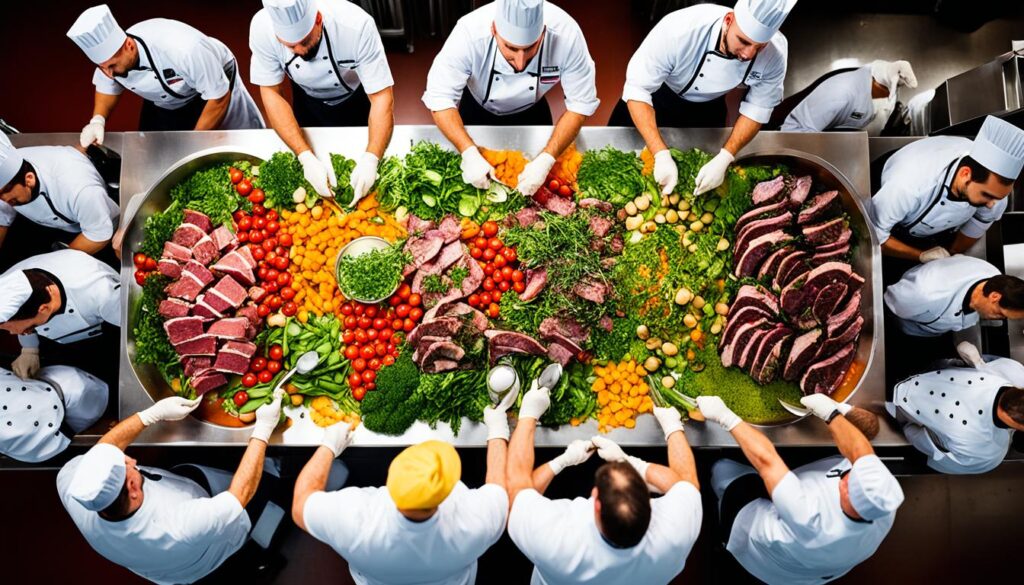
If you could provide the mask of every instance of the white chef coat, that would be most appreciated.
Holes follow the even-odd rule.
[[[837,74],[825,80],[792,110],[783,123],[781,130],[789,132],[821,132],[832,129],[858,130],[866,128],[875,116],[874,104],[871,93],[873,80],[870,65],[855,70]]]
[[[38,335],[58,343],[65,344],[97,336],[101,333],[100,326],[103,321],[119,327],[121,323],[120,301],[121,297],[119,276],[112,268],[88,254],[77,250],[67,249],[31,257],[16,264],[8,270],[41,269],[53,275],[59,281],[65,295],[65,303],[61,312],[52,316],[50,320],[37,328],[35,333],[18,336],[22,347],[38,347]]]
[[[16,217],[17,213],[12,206],[0,200],[0,228],[6,228],[11,225]]]
[[[19,153],[34,167],[39,185],[39,194],[36,199],[23,205],[14,206],[15,211],[38,224],[73,233],[81,233],[88,239],[98,242],[109,240],[116,229],[119,213],[119,207],[108,195],[102,178],[87,157],[75,148],[68,146],[38,146],[17,149]]]
[[[119,95],[126,89],[164,109],[176,110],[198,97],[207,101],[221,98],[231,90],[230,105],[219,130],[265,128],[262,116],[238,75],[235,57],[223,43],[182,22],[158,18],[140,22],[128,28],[125,33],[136,38],[139,57],[139,66],[124,77],[108,78],[98,67],[94,72],[93,83],[100,94]]]
[[[252,57],[250,69],[250,82],[260,86],[277,86],[288,76],[310,96],[335,105],[348,99],[361,83],[366,94],[373,94],[394,85],[380,36],[372,17],[358,6],[346,0],[313,0],[323,17],[323,36],[315,57],[309,60],[297,56],[281,43],[276,36],[270,16],[266,9],[261,9],[251,20],[249,41]]]
[[[1000,274],[998,268],[983,260],[959,254],[913,267],[904,274],[901,280],[887,288],[884,294],[885,305],[899,318],[901,328],[906,334],[925,337],[941,335],[946,332],[966,329],[978,324],[980,317],[976,311],[964,312],[963,301],[972,287],[980,281]]]
[[[958,228],[966,237],[981,238],[995,220],[1001,217],[1008,204],[1007,198],[999,201],[992,208],[972,206],[968,201],[951,201],[947,187],[951,187],[959,160],[969,153],[973,141],[962,137],[940,136],[925,138],[907,145],[895,153],[885,164],[881,176],[881,187],[871,200],[869,215],[880,241],[884,243],[890,236],[891,230],[897,225],[907,228],[912,235],[920,237],[932,235]]]
[[[160,475],[160,480],[143,478],[143,504],[130,518],[114,522],[104,520],[98,513],[87,510],[69,494],[69,488],[83,456],[78,456],[67,463],[57,475],[58,494],[73,521],[92,548],[105,558],[151,581],[161,584],[192,583],[213,571],[244,544],[251,528],[250,519],[237,498],[226,490],[211,497],[200,485],[191,480],[164,470],[139,466],[143,471]]]
[[[897,411],[897,420],[908,421],[903,430],[908,440],[920,451],[928,456],[928,466],[938,471],[951,474],[975,474],[990,471],[1002,462],[1010,446],[1013,430],[998,426],[994,422],[995,400],[1001,388],[1006,386],[1024,387],[1024,366],[1010,358],[998,358],[978,368],[946,368],[913,376],[897,384],[894,391],[893,403]]]
[[[23,380],[7,369],[0,367],[0,453],[21,461],[34,463],[47,460],[61,452],[68,446],[71,438],[60,432],[62,422],[66,422],[71,431],[78,433],[95,423],[105,410],[108,400],[108,387],[106,383],[79,369],[67,366],[51,366],[40,369],[36,379]]]
[[[516,73],[500,52],[492,32],[492,24],[495,18],[496,3],[487,4],[460,19],[431,66],[422,100],[430,111],[439,111],[457,107],[466,87],[483,108],[494,114],[505,115],[523,111],[540,101],[546,93],[561,82],[563,88],[566,110],[585,116],[593,115],[600,103],[596,88],[595,65],[579,25],[562,9],[549,2],[544,7],[545,31],[541,47],[522,72]]]
[[[840,504],[840,473],[853,467],[848,460],[839,455],[805,465],[789,472],[774,489],[771,500],[760,498],[744,506],[735,518],[727,549],[748,572],[769,584],[820,584],[840,577],[873,554],[894,524],[895,513],[869,522],[857,522],[845,515]]]
[[[664,84],[683,99],[693,102],[705,102],[719,97],[741,85],[749,88],[739,108],[739,113],[759,123],[768,123],[773,109],[782,101],[787,62],[788,43],[784,35],[776,33],[765,48],[750,62],[725,58],[718,50],[724,16],[731,8],[709,4],[702,4],[678,10],[667,15],[654,27],[630,60],[622,99],[638,101],[653,105],[651,95]]]
[[[651,500],[652,514],[647,532],[639,544],[627,549],[618,549],[609,545],[600,534],[594,519],[594,500],[583,498],[550,500],[531,488],[518,493],[510,513],[508,531],[511,539],[535,566],[531,583],[537,585],[581,584],[624,585],[652,585],[669,582],[683,570],[687,558],[699,534],[702,518],[702,508],[699,490],[689,482],[677,482],[665,495]]]
[[[431,518],[423,522],[413,522],[401,515],[386,488],[346,488],[339,491],[314,493],[306,500],[303,516],[307,531],[316,538],[329,545],[347,561],[354,581],[359,585],[400,585],[404,584],[471,585],[476,582],[477,560],[503,534],[508,508],[507,494],[503,488],[490,484],[471,490],[459,481]]]

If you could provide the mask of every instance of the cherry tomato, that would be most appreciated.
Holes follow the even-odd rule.
[[[484,237],[477,237],[473,243],[474,246],[482,250],[487,248],[488,243],[488,239]]]
[[[482,224],[482,229],[484,236],[489,238],[494,236],[498,233],[499,225],[494,221],[487,221]]]
[[[513,275],[514,271],[510,266],[506,266],[501,269],[501,272],[504,280],[511,280]]]
[[[255,260],[260,261],[265,258],[266,252],[260,247],[250,247],[251,254]]]
[[[364,315],[366,310],[366,306],[360,303],[354,303],[354,313],[356,316],[360,316]]]
[[[422,299],[421,295],[413,293],[409,296],[408,300],[408,304],[412,307],[417,307],[421,305]]]
[[[236,210],[232,215],[233,220],[237,223],[239,221],[244,217],[246,216],[245,212],[241,210]]]
[[[388,354],[387,343],[379,342],[374,345],[374,351],[377,357],[383,357]]]
[[[283,359],[283,347],[278,344],[272,344],[268,351],[268,355],[269,359],[279,361]]]
[[[389,340],[395,332],[389,327],[380,331],[378,339],[385,340]]]
[[[258,317],[262,318],[266,318],[272,312],[269,306],[265,304],[260,304],[257,309],[257,313]]]
[[[248,238],[251,243],[255,244],[259,244],[265,239],[261,231],[255,229],[248,231]]]
[[[280,286],[278,285],[276,281],[272,281],[266,282],[263,286],[265,290],[269,293],[275,293],[279,290]]]
[[[417,322],[422,318],[424,313],[422,309],[418,307],[414,307],[414,308],[410,310],[409,318],[415,322]]]
[[[553,179],[549,182],[548,186],[549,190],[553,191],[557,191],[560,186],[560,184],[558,180]]]
[[[517,293],[523,293],[526,287],[524,282],[519,281],[517,282],[513,282],[512,286],[512,290],[513,290]]]
[[[492,294],[492,302],[496,303],[500,302],[504,291],[501,290],[501,287],[499,287],[499,290],[494,291]],[[501,284],[505,285],[509,284],[508,282],[504,282]]]
[[[480,302],[480,296],[477,294],[471,294],[468,299],[468,303],[471,307],[475,307],[479,306]]]
[[[366,360],[360,357],[352,361],[352,367],[353,371],[360,373],[366,369],[367,364]]]
[[[139,270],[134,273],[134,277],[136,282],[139,286],[143,286],[145,282],[147,275],[144,271]]]
[[[256,217],[253,221],[253,228],[255,229],[264,230],[266,226],[266,219],[263,217]]]
[[[492,276],[495,271],[496,270],[493,264],[487,264],[487,265],[483,267],[483,272],[484,272],[486,276]]]
[[[249,234],[247,231],[239,231],[235,234],[240,243],[246,243],[248,242]]]
[[[517,258],[517,251],[513,248],[507,247],[502,250],[502,256],[509,262],[515,261]]]
[[[288,317],[294,316],[298,312],[298,307],[294,301],[288,301],[283,304],[281,310],[284,315]]]
[[[257,272],[257,278],[261,281],[266,281],[267,277],[268,269],[264,267],[260,267]]]
[[[229,178],[233,184],[238,184],[244,177],[243,173],[237,168],[231,167],[229,170]]]
[[[500,309],[498,305],[493,303],[488,306],[487,315],[491,318],[496,318],[500,316]]]
[[[285,300],[292,300],[296,294],[295,290],[289,287],[285,287],[280,290],[280,296]]]
[[[360,357],[366,360],[372,359],[375,355],[375,351],[372,345],[364,345],[360,350]]]
[[[502,268],[506,267],[508,261],[503,255],[498,253],[493,260],[493,265],[497,268]]]
[[[371,305],[366,308],[365,312],[366,316],[372,319],[376,317],[379,311],[378,307],[375,305]]]
[[[363,387],[352,387],[352,395],[355,400],[360,401],[365,398],[366,393],[369,387]]]
[[[505,279],[501,271],[496,269],[491,276],[491,278],[496,284],[503,282]]]
[[[470,248],[470,254],[473,259],[479,259],[482,257],[483,253],[481,249],[474,246]]]
[[[290,264],[289,259],[285,256],[279,256],[274,259],[274,266],[279,270],[283,270],[287,269]]]
[[[403,321],[403,325],[402,329],[406,332],[410,332],[414,330],[417,324],[412,320],[407,318]]]
[[[375,329],[371,328],[366,331],[367,340],[372,341],[376,340],[379,336],[379,331]]]
[[[235,406],[239,408],[248,402],[249,398],[247,392],[243,391],[239,391],[234,394],[233,399]],[[243,379],[243,385],[245,384],[244,377]]]
[[[342,315],[349,316],[353,314],[354,310],[352,303],[348,302],[342,305],[341,310]]]
[[[256,374],[250,372],[243,376],[241,382],[244,387],[250,388],[256,385],[258,381]]]
[[[274,254],[274,258],[276,258],[276,254],[273,252],[276,243],[271,239],[267,238],[262,241],[261,247],[267,255]]]
[[[271,221],[276,221],[280,218],[279,217],[278,213],[274,210],[268,210],[265,216],[268,222]]]
[[[362,381],[359,373],[353,373],[348,376],[348,380],[349,384],[353,389],[353,395],[355,395],[355,391],[362,383]]]
[[[504,243],[498,238],[495,237],[488,240],[488,247],[496,252],[501,250],[504,246]]]
[[[348,345],[345,349],[344,356],[345,354],[346,359],[353,360],[358,358],[359,354],[359,347],[355,345]]]
[[[284,287],[290,285],[292,281],[292,275],[286,271],[281,271],[277,277],[276,282],[279,287]]]
[[[498,283],[498,292],[507,292],[511,287],[512,283],[507,280]]]
[[[251,202],[255,204],[262,204],[265,199],[265,192],[261,189],[255,189],[248,195],[247,199]]]
[[[276,295],[272,295],[268,300],[268,305],[274,310],[280,309],[283,305],[283,301],[280,296]]]
[[[513,270],[511,276],[511,280],[514,282],[522,282],[526,279],[524,273],[520,270]]]
[[[250,365],[250,369],[255,372],[259,372],[267,368],[267,359],[263,357],[257,357],[252,360]]]
[[[484,290],[489,292],[494,290],[496,286],[495,281],[489,277],[484,279],[482,286]]]
[[[375,382],[376,374],[375,370],[370,369],[366,369],[368,370],[363,371],[361,375],[362,381],[366,384]]]
[[[239,195],[243,197],[247,197],[251,193],[253,189],[252,183],[247,179],[243,179],[237,183],[235,188]]]
[[[358,318],[358,327],[362,329],[369,329],[373,323],[373,319],[365,315]]]
[[[284,233],[279,236],[279,244],[284,247],[291,247],[293,244],[293,235],[286,233]]]
[[[400,345],[404,339],[402,332],[398,331],[390,338],[390,343],[396,346]]]
[[[488,262],[494,259],[496,255],[496,251],[490,248],[486,248],[483,253],[483,259]]]
[[[267,272],[267,278],[265,278],[269,281],[275,281],[280,273],[275,269],[273,268],[269,268]]]
[[[373,320],[373,328],[379,331],[386,329],[388,326],[388,321],[383,318],[379,317]]]
[[[479,293],[479,300],[482,307],[489,305],[492,301],[492,296],[489,292]]]
[[[392,295],[388,300],[388,303],[390,307],[395,307],[401,304],[402,303],[402,299],[396,295]]]
[[[146,257],[144,269],[151,272],[156,270],[158,266],[156,259]]]
[[[282,363],[277,360],[268,360],[266,369],[273,374],[280,372],[282,368]]]
[[[146,255],[140,252],[135,254],[133,258],[133,261],[136,268],[140,269],[144,268],[147,259]]]
[[[396,360],[393,356],[389,355],[388,355],[383,358],[382,362],[382,366],[389,366],[394,364]]]
[[[342,335],[342,340],[346,345],[354,342],[355,336],[354,332],[351,330],[345,330]]]
[[[358,318],[353,315],[349,315],[344,318],[343,324],[345,328],[352,329],[356,329],[358,322]]]
[[[403,319],[401,318],[397,318],[392,321],[392,329],[399,330],[401,330],[403,326]]]
[[[367,332],[363,329],[357,329],[355,332],[355,337],[356,343],[360,345],[365,344],[368,339]]]
[[[411,288],[408,284],[402,284],[399,288],[397,292],[398,296],[403,300],[407,300],[412,293]]]
[[[401,304],[397,307],[395,312],[396,316],[403,319],[409,315],[411,308],[408,304]]]
[[[572,192],[571,188],[567,185],[561,185],[558,190],[558,194],[562,196],[567,198],[571,196],[573,192]]]
[[[252,215],[261,217],[265,215],[267,211],[263,205],[259,204],[254,204],[252,210]]]
[[[274,374],[267,370],[265,370],[256,375],[260,383],[268,383],[272,381],[274,377]]]

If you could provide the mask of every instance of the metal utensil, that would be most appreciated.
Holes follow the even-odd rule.
[[[274,390],[275,395],[293,375],[297,372],[302,374],[306,374],[313,370],[320,362],[319,354],[315,351],[308,351],[299,357],[294,368],[287,372],[286,374],[277,385]]]
[[[499,407],[505,407],[506,409],[514,403],[519,394],[520,386],[520,382],[515,369],[510,366],[502,364],[492,368],[488,374],[487,381],[489,393],[492,403]]]
[[[801,406],[797,406],[784,401],[780,398],[777,398],[778,402],[783,406],[783,408],[795,416],[800,417],[804,417],[811,413],[809,410]]]
[[[552,363],[544,369],[538,378],[538,386],[543,389],[551,390],[558,384],[564,369],[557,363]]]

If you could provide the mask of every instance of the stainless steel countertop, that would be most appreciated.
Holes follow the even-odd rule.
[[[246,131],[141,133],[108,133],[106,143],[122,154],[123,164],[121,187],[123,213],[132,194],[145,193],[163,174],[184,157],[206,150],[233,150],[267,158],[274,152],[287,149],[272,130]],[[856,196],[862,205],[870,199],[869,152],[868,139],[864,133],[801,134],[761,132],[739,157],[785,152],[824,159],[844,175],[856,190]],[[872,277],[876,339],[867,369],[851,402],[880,414],[882,430],[873,443],[883,446],[907,445],[905,439],[884,415],[884,340],[882,336],[880,264],[876,254]],[[134,444],[141,445],[241,445],[249,439],[250,429],[229,429],[191,418],[177,423],[155,425],[146,430]],[[419,422],[401,437],[380,436],[360,427],[356,432],[355,445],[370,446],[406,445],[431,438],[449,441],[458,446],[483,446],[486,441],[486,429],[480,424],[466,422],[457,438],[445,424],[433,430]],[[542,150],[550,133],[550,127],[469,127],[477,143],[490,148],[514,148],[531,154]],[[306,129],[307,138],[316,153],[337,152],[354,158],[363,151],[367,137],[366,128]],[[825,425],[811,417],[789,425],[764,428],[766,435],[779,446],[821,446],[833,444]],[[119,390],[119,414],[123,418],[151,405],[153,400],[139,381],[125,353],[127,331],[122,327]],[[582,151],[611,144],[620,149],[641,149],[644,144],[637,133],[626,128],[583,128],[576,143]],[[682,148],[698,147],[714,153],[728,136],[728,129],[662,129],[667,144]],[[635,429],[616,429],[607,435],[622,445],[645,446],[664,444],[662,434],[653,416],[640,416]],[[414,141],[427,140],[448,143],[434,126],[396,126],[388,154],[404,154]],[[537,430],[537,446],[562,446],[578,438],[587,438],[597,433],[595,420],[582,426]],[[699,447],[735,447],[735,440],[716,425],[689,424],[687,434],[690,444]],[[306,418],[273,435],[271,444],[310,445],[319,442],[320,431]],[[74,143],[77,133],[13,136],[16,145]],[[87,444],[96,441],[96,436],[78,436],[74,443]],[[123,271],[122,277],[131,279],[129,271]],[[125,242],[130,249],[139,242]]]

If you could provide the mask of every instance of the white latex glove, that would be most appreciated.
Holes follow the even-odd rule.
[[[734,160],[734,156],[730,152],[723,148],[715,157],[700,169],[695,180],[695,186],[694,195],[699,195],[716,188],[721,185],[724,180],[729,165]]]
[[[321,444],[331,450],[336,458],[351,444],[353,436],[353,431],[351,423],[345,422],[338,422],[326,428],[324,434]]]
[[[533,418],[537,420],[544,414],[550,405],[549,389],[539,387],[537,380],[534,380],[529,391],[524,396],[519,411],[519,419],[529,418]]]
[[[717,423],[727,431],[733,430],[743,420],[728,408],[720,397],[714,396],[701,396],[696,398],[698,408],[706,419]]]
[[[653,175],[656,181],[662,189],[662,194],[669,195],[674,191],[678,183],[678,168],[668,149],[664,149],[654,155],[654,164]]]
[[[333,197],[333,193],[332,188],[336,186],[336,179],[332,180],[333,170],[330,164],[325,164],[309,150],[307,150],[298,155],[298,160],[302,165],[305,178],[321,197]]]
[[[462,159],[460,166],[462,173],[462,178],[464,182],[470,184],[479,189],[486,189],[490,187],[490,177],[493,176],[494,169],[483,157],[476,146],[471,146],[461,153]]]
[[[544,184],[551,169],[556,161],[548,152],[543,152],[526,165],[518,177],[518,190],[525,196],[530,197]]]
[[[26,379],[34,378],[40,369],[39,348],[22,348],[19,357],[12,362],[12,369],[19,378]]]
[[[282,398],[284,394],[283,390],[278,390],[273,396],[272,400],[268,403],[261,406],[255,411],[256,419],[250,438],[259,440],[268,443],[271,435],[279,423],[280,419]]]
[[[870,63],[872,76],[874,80],[888,89],[891,94],[896,91],[899,86],[905,86],[911,88],[916,88],[918,84],[916,77],[909,62],[904,60],[896,61],[884,61],[878,60]]]
[[[377,179],[377,174],[379,158],[371,152],[365,152],[357,163],[351,174],[350,183],[354,191],[354,195],[349,207],[354,207],[364,197],[369,193]]]
[[[985,363],[977,347],[973,344],[967,341],[962,341],[957,346],[957,352],[962,359],[973,367],[978,368],[984,365]]]
[[[680,412],[676,409],[671,407],[654,407],[653,413],[664,433],[666,440],[673,433],[679,431],[684,431],[684,425],[682,421]]]
[[[82,130],[80,136],[80,144],[82,148],[86,148],[94,143],[102,145],[105,137],[105,117],[101,115],[96,115],[91,118],[89,122]]]
[[[918,256],[921,263],[925,263],[950,257],[949,251],[945,248],[940,246],[936,246],[923,252]]]
[[[600,435],[592,437],[591,441],[596,448],[599,456],[604,460],[610,462],[615,462],[624,461],[629,463],[640,475],[646,484],[646,472],[650,464],[643,460],[633,456],[626,455],[619,445],[607,438]]]
[[[557,475],[567,467],[581,464],[585,462],[592,456],[596,449],[592,442],[588,440],[575,440],[569,444],[565,451],[548,463],[554,474]]]
[[[176,396],[163,399],[157,402],[152,406],[139,412],[138,415],[145,426],[149,426],[154,423],[162,421],[175,421],[183,419],[200,405],[202,397],[198,397],[194,400],[190,400]]]
[[[518,396],[518,388],[515,392],[510,389],[504,396],[498,405],[485,407],[483,414],[483,419],[488,431],[487,440],[496,439],[500,439],[509,440],[510,432],[507,414],[508,409],[514,404]]]
[[[829,423],[836,415],[841,413],[838,403],[827,395],[821,393],[802,397],[800,400],[801,404],[811,411],[812,414]]]

